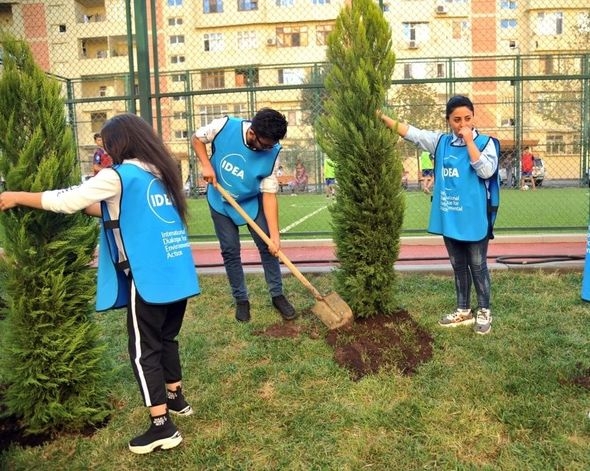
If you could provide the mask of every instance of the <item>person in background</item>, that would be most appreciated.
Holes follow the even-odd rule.
[[[533,178],[534,160],[534,155],[530,151],[529,146],[525,147],[521,156],[521,171],[520,188],[525,189],[525,181],[527,180],[531,182],[532,189],[535,190],[535,179]]]
[[[434,161],[433,157],[431,153],[424,150],[420,155],[420,168],[423,188],[423,192],[430,195],[434,180]]]
[[[296,311],[284,295],[280,264],[276,255],[280,249],[280,240],[277,197],[278,185],[275,168],[281,146],[278,142],[286,135],[287,122],[283,114],[271,108],[262,108],[250,121],[228,116],[212,120],[209,124],[198,129],[191,138],[193,148],[202,166],[203,178],[212,185],[208,185],[207,198],[216,234],[219,240],[224,265],[236,306],[235,317],[238,322],[248,322],[251,318],[249,297],[241,257],[239,226],[245,225],[247,221],[229,204],[214,187],[220,182],[254,221],[269,237],[272,243],[268,246],[252,228],[248,228],[259,252],[272,304],[285,320],[296,319]],[[206,144],[211,144],[212,156],[208,155]]]
[[[329,157],[325,157],[324,164],[324,171],[325,189],[326,197],[330,198],[335,196],[335,167],[333,161]]]
[[[450,98],[446,106],[446,119],[450,128],[450,133],[421,130],[377,111],[377,116],[390,128],[407,140],[435,156],[433,197],[428,228],[429,232],[442,235],[454,273],[456,296],[456,310],[438,320],[441,327],[451,327],[474,324],[474,331],[478,334],[487,334],[491,331],[492,313],[490,305],[491,283],[487,262],[488,239],[493,238],[493,224],[499,198],[498,164],[499,146],[496,139],[482,134],[475,128],[474,105],[467,96],[458,95]],[[478,309],[474,318],[470,305],[471,286],[473,282],[477,295]]]
[[[112,159],[106,151],[104,151],[102,138],[100,133],[94,133],[94,140],[97,147],[94,152],[93,157],[93,172],[95,176],[101,169],[111,167],[113,163]]]
[[[101,130],[106,149],[117,165],[106,168],[80,185],[65,189],[33,193],[27,192],[4,192],[0,194],[0,211],[22,206],[69,214],[80,210],[102,219],[99,250],[96,308],[100,311],[127,307],[128,350],[133,371],[150,416],[150,429],[129,441],[130,452],[144,454],[159,449],[171,449],[181,443],[182,436],[168,414],[189,415],[193,412],[182,393],[182,374],[177,337],[181,328],[188,298],[199,294],[200,290],[186,230],[187,203],[182,188],[182,180],[177,164],[151,126],[140,117],[130,114],[122,114],[109,119]],[[170,204],[154,205],[150,202],[162,200]],[[173,238],[163,236],[173,233]]]
[[[297,160],[296,164],[295,171],[294,179],[289,183],[289,187],[292,193],[292,196],[296,196],[298,192],[302,192],[306,191],[307,187],[308,179],[308,175],[305,166],[301,160]]]

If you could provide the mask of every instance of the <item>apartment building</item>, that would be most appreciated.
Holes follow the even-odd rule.
[[[550,165],[555,178],[578,178],[582,171],[583,137],[590,135],[583,118],[590,97],[584,96],[578,119],[550,120],[543,108],[551,109],[558,96],[583,97],[575,79],[582,73],[587,75],[590,27],[590,9],[586,0],[379,0],[390,26],[397,60],[392,89],[413,82],[428,83],[441,104],[453,92],[469,94],[477,105],[477,119],[479,127],[500,137],[505,151],[516,153],[522,145],[530,145],[547,160],[557,162]],[[302,102],[302,85],[321,79],[321,65],[325,61],[326,39],[345,0],[154,0],[155,12],[150,11],[151,2],[147,0],[146,27],[150,32],[148,48],[154,115],[161,116],[160,131],[188,175],[191,152],[188,140],[193,129],[221,114],[230,113],[247,117],[259,107],[269,105],[284,111],[290,123],[286,149],[318,154]],[[135,37],[128,30],[135,27],[126,15],[135,2],[127,0],[0,0],[0,26],[27,40],[40,66],[71,85],[83,172],[93,149],[92,135],[108,117],[130,109],[129,95],[137,91],[137,62]],[[556,88],[552,82],[565,74],[572,77],[571,89]]]

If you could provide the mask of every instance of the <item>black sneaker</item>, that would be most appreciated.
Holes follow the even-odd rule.
[[[132,439],[129,443],[129,450],[134,453],[139,454],[146,454],[158,449],[170,449],[179,445],[182,441],[182,436],[167,414],[155,417],[151,417],[151,426],[145,433]]]
[[[242,322],[249,322],[251,318],[250,313],[250,304],[248,300],[243,301],[236,301],[236,310],[235,317],[237,321]]]
[[[278,296],[272,297],[272,303],[275,308],[279,311],[284,320],[294,320],[297,316],[296,312],[293,306],[289,302],[283,294]]]
[[[188,416],[193,414],[193,410],[191,406],[187,403],[182,393],[182,390],[180,386],[178,386],[175,391],[167,390],[167,403],[168,411],[176,415],[184,416]]]

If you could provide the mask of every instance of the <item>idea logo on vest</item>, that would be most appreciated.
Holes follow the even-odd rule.
[[[232,181],[238,180],[243,181],[245,176],[245,159],[243,155],[235,153],[225,155],[221,160],[220,167],[222,171],[220,176],[225,185],[231,187],[232,185]]]
[[[164,223],[171,224],[176,222],[177,213],[167,193],[166,193],[162,184],[158,179],[153,178],[150,182],[147,188],[147,195],[148,205],[153,214]]]

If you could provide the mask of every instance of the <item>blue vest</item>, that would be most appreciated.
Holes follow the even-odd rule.
[[[259,211],[260,181],[272,173],[276,160],[281,148],[280,144],[276,144],[272,149],[255,151],[249,148],[244,141],[242,126],[243,120],[230,117],[212,142],[212,152],[211,163],[214,169],[218,183],[224,187],[252,219],[256,219]],[[207,192],[207,198],[210,205],[215,211],[231,218],[236,225],[243,225],[247,223],[230,204],[226,202],[218,191],[209,184]]]
[[[451,146],[452,135],[444,134],[440,138],[435,151],[435,179],[432,203],[428,231],[435,234],[440,234],[457,240],[475,242],[487,238],[493,238],[493,228],[499,204],[499,177],[497,168],[492,177],[486,180],[479,178],[472,168],[466,146]],[[498,158],[500,154],[499,142],[494,138],[480,134],[475,138],[475,144],[481,152],[485,148],[490,138],[495,143]]]
[[[183,222],[175,207],[170,200],[161,181],[152,174],[132,164],[122,164],[112,168],[119,174],[122,186],[120,215],[118,220],[111,220],[105,201],[101,203],[102,217],[99,246],[98,278],[96,308],[98,311],[127,306],[129,299],[129,281],[125,273],[126,269],[132,274],[139,295],[149,304],[167,304],[199,294],[200,290],[189,241]],[[119,228],[123,247],[127,260],[119,263],[118,253],[113,230]]]

